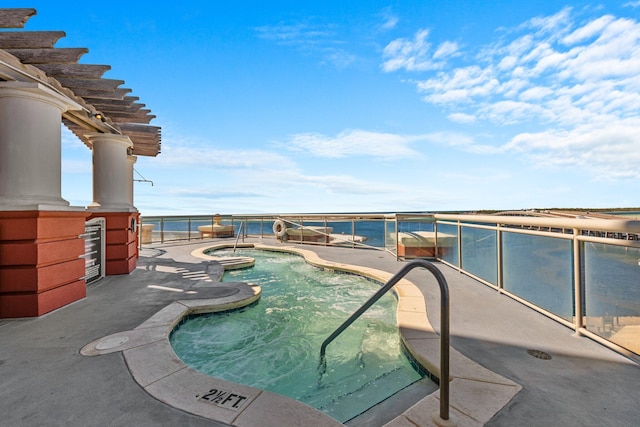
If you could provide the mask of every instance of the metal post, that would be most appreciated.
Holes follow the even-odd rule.
[[[328,229],[329,222],[327,216],[324,217],[324,230],[322,231],[323,239],[324,246],[329,246],[331,245],[331,232],[334,232],[333,231],[333,226],[331,231],[330,233]]]
[[[355,221],[352,217],[352,248],[355,248],[355,238],[356,234],[355,225]]]
[[[497,238],[497,285],[499,290],[503,290],[503,260],[502,241],[503,233],[500,224],[497,224],[497,230],[496,228]]]
[[[461,231],[462,233],[462,228],[460,220],[458,220],[457,223],[457,228],[458,252],[458,267],[459,271],[462,271],[462,238]]]
[[[584,326],[583,321],[583,313],[582,306],[583,302],[582,287],[582,277],[581,273],[582,269],[582,245],[578,238],[581,232],[578,228],[574,228],[573,233],[573,262],[574,284],[574,288],[575,298],[574,302],[575,306],[575,322],[576,334],[579,334],[579,330]]]
[[[399,239],[398,222],[397,213],[394,217],[395,231],[395,236],[396,256],[396,260],[399,260]]]

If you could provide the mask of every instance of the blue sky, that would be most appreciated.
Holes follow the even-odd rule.
[[[139,157],[134,169],[155,184],[135,182],[135,204],[143,215],[413,211],[550,208],[555,207],[637,207],[640,184],[640,1],[564,2],[558,1],[305,1],[184,1],[158,6],[156,2],[50,2],[11,3],[3,7],[35,7],[39,13],[26,23],[26,30],[63,30],[67,34],[55,47],[88,47],[81,63],[112,65],[105,78],[121,79],[157,117],[150,124],[162,126],[162,153],[156,158]],[[63,196],[75,206],[91,203],[91,152],[68,132],[63,132]]]

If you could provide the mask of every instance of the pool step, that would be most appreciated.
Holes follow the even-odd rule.
[[[438,386],[427,377],[425,377],[404,388],[383,401],[344,423],[347,427],[366,427],[376,425],[384,425],[403,413],[415,404],[438,389]]]
[[[318,406],[320,410],[340,420],[348,419],[353,414],[361,414],[371,409],[371,405],[364,402],[375,402],[373,405],[386,400],[390,396],[396,394],[420,380],[420,375],[415,372],[408,372],[400,366],[391,364],[387,369],[376,376],[363,381],[358,372],[341,378],[337,375],[330,375],[325,379],[334,382],[343,384],[343,393],[337,396],[332,396]],[[360,370],[375,367],[382,368],[382,360],[393,360],[392,355],[381,354],[382,348],[387,348],[391,351],[388,345],[379,341],[383,335],[378,332],[384,329],[395,327],[385,322],[381,322],[374,318],[370,318],[366,321],[359,346],[360,350],[351,363],[357,364]]]
[[[362,414],[371,408],[371,405],[363,402],[366,401],[377,401],[374,405],[385,400],[390,396],[402,390],[416,382],[416,378],[409,377],[404,375],[401,368],[396,368],[382,374],[365,384],[354,384],[354,389],[342,395],[335,397],[320,408],[320,410],[337,419],[345,419],[350,413]],[[367,399],[362,399],[361,395],[368,395]]]
[[[216,257],[215,261],[221,264],[225,270],[233,270],[247,268],[255,266],[255,259],[250,257],[245,257],[239,256],[235,257],[231,256],[229,257]]]

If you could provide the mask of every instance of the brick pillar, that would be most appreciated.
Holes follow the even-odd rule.
[[[61,127],[62,113],[69,109],[80,109],[79,105],[45,86],[35,83],[0,82],[0,318],[27,317],[39,316],[85,297],[86,293],[84,259],[79,257],[84,254],[84,240],[79,236],[84,232],[85,208],[71,207],[61,196]]]
[[[84,240],[78,236],[84,233],[86,212],[26,211],[1,211],[0,216],[0,318],[29,317],[40,316],[86,296],[85,269],[85,260],[79,257],[84,253]]]
[[[127,274],[135,269],[138,255],[137,248],[138,248],[137,233],[131,229],[131,221],[134,220],[137,224],[139,212],[92,212],[89,219],[99,217],[105,218],[106,222],[106,234],[105,275],[112,275]]]

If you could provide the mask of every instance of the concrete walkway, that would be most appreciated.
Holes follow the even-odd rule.
[[[177,410],[152,398],[132,379],[121,352],[90,358],[79,354],[80,349],[88,343],[101,337],[135,328],[165,306],[189,295],[171,291],[190,288],[195,281],[208,281],[212,266],[190,255],[191,251],[207,243],[155,247],[143,250],[136,270],[129,275],[108,277],[88,287],[87,298],[41,318],[22,320],[0,320],[0,426],[159,426],[220,426],[224,425]],[[444,265],[439,265],[449,284],[451,297],[451,341],[454,348],[489,369],[522,385],[523,389],[487,426],[634,426],[640,417],[639,397],[640,369],[638,365],[586,338],[577,337],[574,332]],[[402,264],[389,254],[377,251],[305,246],[327,260],[365,266],[395,273]],[[430,322],[436,326],[439,322],[439,291],[435,280],[428,272],[413,271],[408,278],[424,292]],[[551,361],[531,357],[527,350],[544,351],[552,356]],[[192,297],[203,298],[201,293]]]

